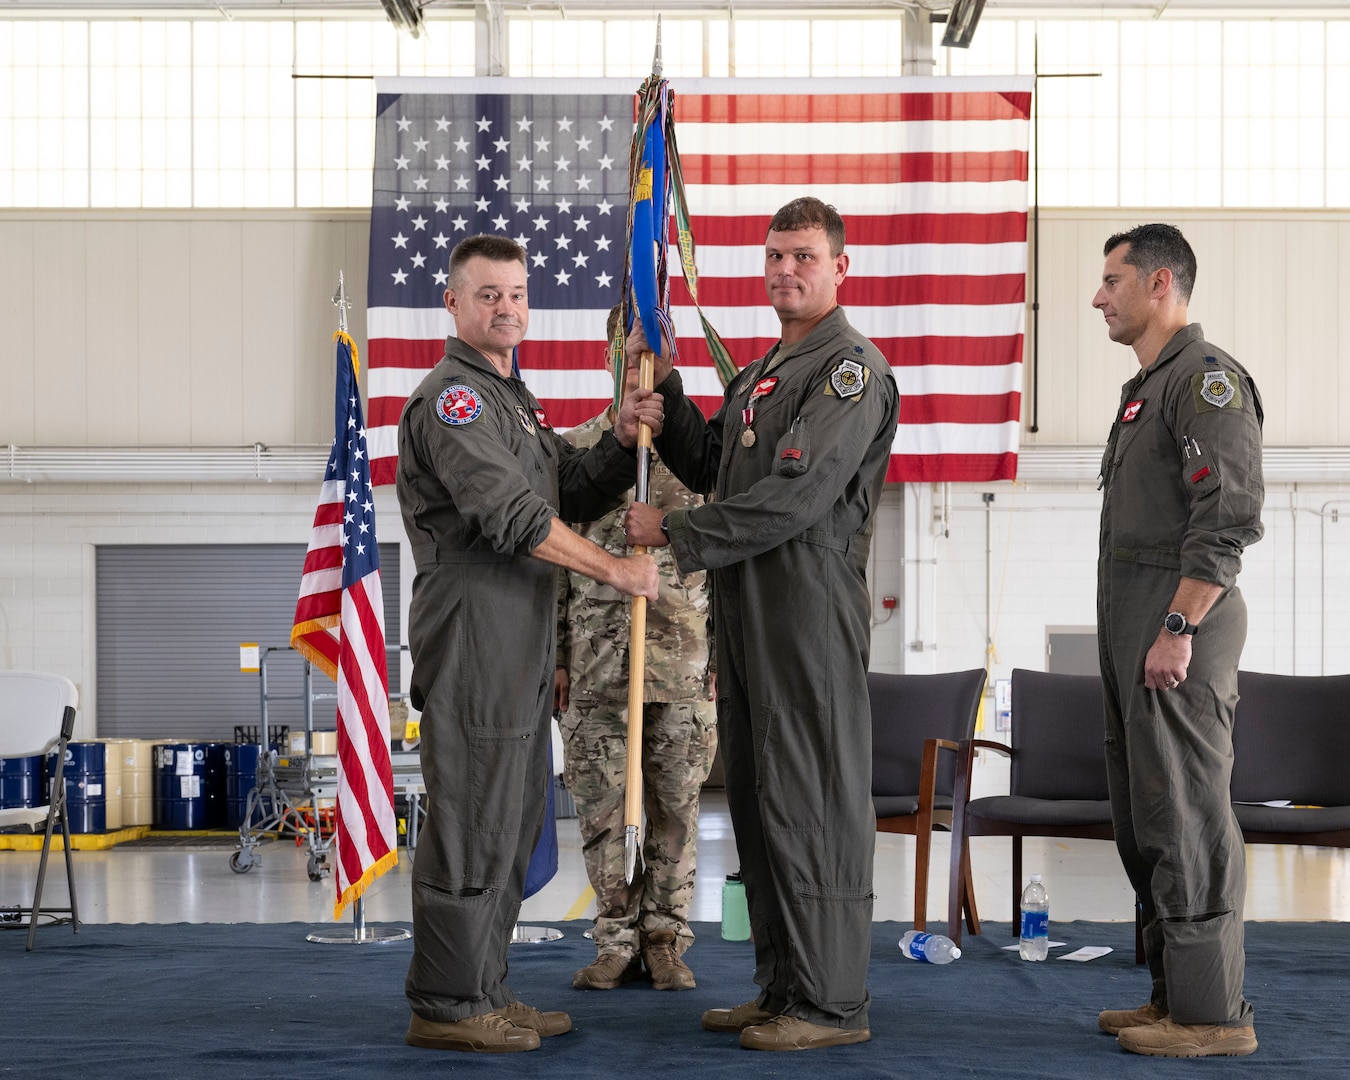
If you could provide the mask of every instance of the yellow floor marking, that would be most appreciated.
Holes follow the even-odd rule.
[[[564,916],[564,920],[573,920],[581,918],[588,906],[597,898],[592,886],[588,884],[578,899]]]

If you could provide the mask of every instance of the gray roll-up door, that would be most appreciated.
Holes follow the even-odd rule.
[[[260,718],[259,676],[239,671],[239,644],[249,641],[282,649],[268,654],[269,722],[303,730],[303,660],[288,647],[306,548],[303,544],[267,545],[153,545],[99,546],[96,550],[96,662],[97,726],[99,736],[192,741],[233,741],[235,726],[258,726]],[[397,544],[380,544],[388,665],[397,674],[399,630],[399,556]],[[335,725],[335,702],[330,699],[314,703],[315,728],[330,731]],[[314,670],[314,691],[331,695],[334,684],[319,670]]]

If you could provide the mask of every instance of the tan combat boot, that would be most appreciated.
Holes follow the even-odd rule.
[[[677,937],[674,931],[664,929],[654,931],[648,934],[642,950],[642,957],[653,981],[653,987],[658,990],[686,990],[695,988],[696,984],[692,971],[682,961],[676,950]]]

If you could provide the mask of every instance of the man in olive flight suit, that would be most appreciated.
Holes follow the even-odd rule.
[[[1205,341],[1200,325],[1188,322],[1187,309],[1196,270],[1195,254],[1172,225],[1143,225],[1107,240],[1102,284],[1092,303],[1104,314],[1111,339],[1134,348],[1141,371],[1125,385],[1102,465],[1103,499],[1098,581],[1099,637],[1106,712],[1105,746],[1116,839],[1126,872],[1142,905],[1145,954],[1153,981],[1151,1000],[1141,1008],[1102,1011],[1098,1024],[1131,1053],[1177,1057],[1246,1055],[1256,1050],[1252,1006],[1243,998],[1245,864],[1243,839],[1229,800],[1238,664],[1248,625],[1245,603],[1235,584],[1244,548],[1262,537],[1261,399],[1250,376],[1234,359]]]
[[[604,581],[623,594],[657,598],[657,571],[651,556],[616,557],[574,533],[560,519],[591,519],[615,507],[635,476],[634,447],[639,419],[660,430],[661,397],[639,390],[626,397],[614,430],[587,452],[573,448],[551,429],[538,402],[512,370],[512,353],[528,329],[525,251],[501,236],[475,236],[462,241],[451,254],[445,304],[457,324],[443,359],[408,398],[399,423],[398,497],[416,565],[408,633],[414,667],[410,699],[421,712],[421,758],[429,809],[412,868],[413,953],[405,988],[413,1013],[406,1041],[415,1046],[477,1052],[508,1052],[538,1048],[540,1038],[572,1029],[565,1012],[543,1013],[517,1000],[505,982],[510,935],[520,906],[527,863],[542,826],[553,694],[556,566]]]
[[[667,406],[666,428],[656,447],[676,474],[695,491],[715,486],[715,498],[701,508],[667,513],[636,503],[627,512],[629,542],[654,546],[669,542],[681,571],[711,568],[719,687],[719,738],[755,946],[758,999],[730,1009],[710,1009],[702,1019],[707,1030],[739,1032],[743,1048],[796,1051],[870,1039],[866,974],[870,946],[875,817],[870,796],[871,738],[867,684],[871,609],[865,574],[872,527],[896,431],[898,391],[887,360],[847,321],[836,297],[848,269],[843,222],[833,207],[806,197],[784,206],[771,221],[766,240],[765,286],[783,328],[780,343],[734,378],[716,415],[706,423],[666,360],[657,360],[657,380]],[[646,346],[639,333],[630,338],[630,351]]]

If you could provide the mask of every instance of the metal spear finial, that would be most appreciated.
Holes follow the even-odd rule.
[[[654,57],[652,68],[652,73],[653,77],[659,80],[662,76],[663,70],[661,41],[661,17],[658,13],[657,19],[656,38]]]
[[[347,310],[352,307],[352,302],[346,298],[343,270],[340,270],[338,287],[332,299],[332,304],[338,309],[339,329],[342,333],[348,332]]]

